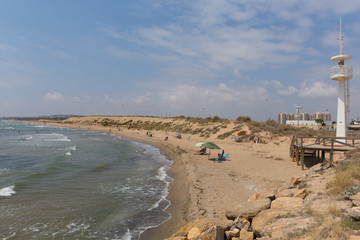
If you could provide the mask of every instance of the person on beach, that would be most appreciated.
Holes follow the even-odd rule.
[[[168,140],[168,136],[166,136],[164,140],[167,141]]]

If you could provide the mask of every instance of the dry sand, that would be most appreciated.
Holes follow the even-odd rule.
[[[175,132],[168,132],[156,131],[153,137],[146,136],[146,131],[142,131],[122,129],[119,131],[114,128],[97,126],[49,123],[54,125],[102,131],[128,138],[148,143],[160,149],[173,162],[171,173],[174,180],[170,185],[170,190],[167,198],[172,202],[167,210],[172,216],[170,220],[156,228],[143,233],[142,239],[158,240],[168,237],[186,223],[201,218],[208,218],[219,224],[226,223],[225,211],[231,206],[247,200],[251,195],[272,187],[279,187],[288,182],[291,177],[303,174],[300,166],[290,160],[289,153],[289,139],[285,138],[281,142],[264,144],[246,143],[237,143],[231,138],[221,140],[209,137],[205,139],[194,135],[183,135],[181,139],[175,139]],[[213,160],[221,150],[211,150],[211,155],[197,155],[193,153],[200,148],[194,146],[198,142],[209,142],[213,142],[230,154],[226,161],[218,162]],[[168,141],[163,139],[168,136]]]

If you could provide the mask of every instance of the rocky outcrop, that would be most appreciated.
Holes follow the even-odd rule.
[[[234,220],[239,217],[242,218],[247,219],[251,219],[255,216],[262,210],[268,209],[270,206],[271,201],[269,198],[266,198],[262,199],[251,201],[241,203],[233,208],[227,210],[226,213],[226,217],[230,220]]]
[[[325,168],[321,165],[316,165],[308,171],[306,175],[292,178],[288,184],[282,188],[276,189],[268,189],[264,191],[253,195],[248,200],[230,208],[226,212],[226,217],[233,221],[225,226],[216,225],[207,220],[201,220],[185,225],[181,230],[166,240],[220,239],[229,240],[276,239],[292,239],[295,235],[297,239],[301,239],[306,238],[305,234],[310,231],[316,229],[317,239],[338,239],[331,237],[330,233],[332,228],[339,225],[340,217],[331,217],[323,222],[319,223],[319,219],[315,216],[328,215],[330,211],[345,214],[354,221],[360,221],[360,192],[347,200],[343,199],[333,199],[324,192],[316,192],[313,187],[310,191],[308,188],[321,177]],[[348,234],[346,239],[357,239],[360,237]]]

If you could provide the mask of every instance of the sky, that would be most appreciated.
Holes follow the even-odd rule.
[[[356,0],[276,0],[272,1],[264,0],[126,0],[119,1],[71,0],[56,1],[0,0],[0,116],[34,116],[60,114],[101,115],[132,115],[212,117],[217,116],[234,120],[239,116],[249,116],[254,120],[277,119],[277,113],[296,113],[295,105],[304,105],[300,113],[327,112],[332,113],[332,120],[336,121],[338,82],[329,79],[329,69],[337,64],[330,61],[331,57],[339,54],[339,30],[341,17],[344,40],[344,53],[354,57],[349,62],[355,71],[350,82],[350,117],[356,119],[360,114],[360,83],[359,79],[360,61],[360,1]]]

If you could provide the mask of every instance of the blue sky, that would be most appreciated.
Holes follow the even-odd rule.
[[[157,0],[121,1],[79,0],[75,1],[21,0],[0,0],[0,116],[32,116],[58,114],[146,115],[165,116],[181,115],[198,117],[206,116],[218,116],[233,119],[239,116],[249,116],[253,119],[262,121],[270,117],[276,119],[279,112],[296,113],[295,105],[304,105],[302,112],[329,111],[336,121],[337,91],[337,82],[329,79],[329,68],[334,65],[329,58],[339,53],[339,17],[343,19],[344,53],[354,56],[350,63],[354,69],[354,77],[350,81],[351,118],[360,118],[360,84],[359,80],[360,58],[359,40],[360,34],[360,0],[308,1],[284,0],[271,1],[261,0],[238,1],[234,0],[185,1]]]

